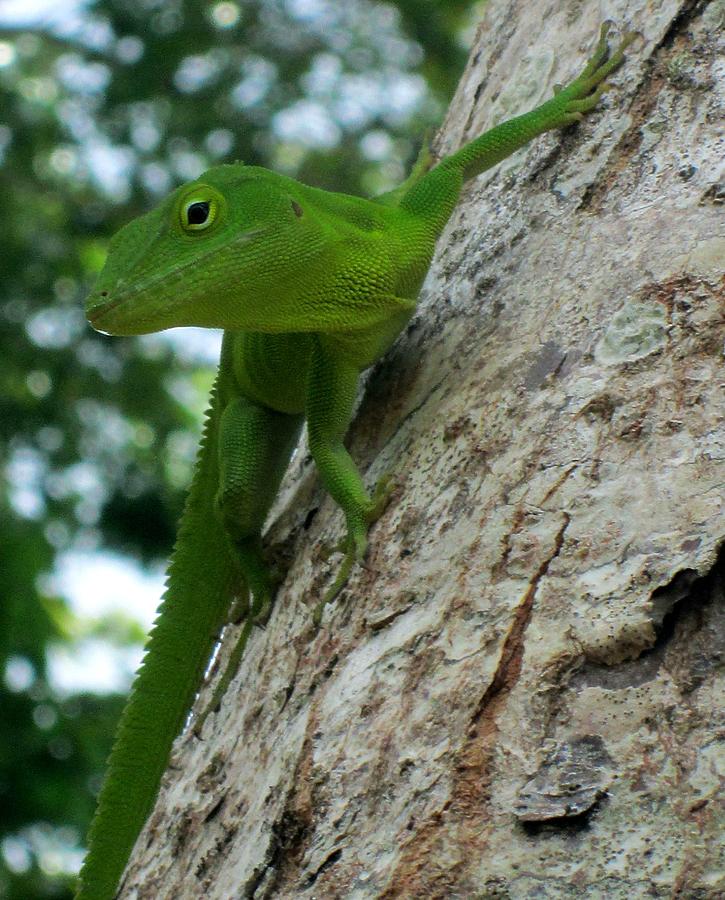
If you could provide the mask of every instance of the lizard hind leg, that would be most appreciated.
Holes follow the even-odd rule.
[[[279,413],[240,395],[227,404],[221,416],[219,440],[219,484],[215,504],[250,596],[248,614],[261,624],[266,621],[270,613],[276,579],[264,558],[261,541],[262,529],[301,429],[301,416]]]
[[[229,622],[243,622],[236,644],[216,685],[210,704],[197,716],[193,732],[198,736],[208,715],[217,709],[229,685],[235,676],[253,627],[265,624],[270,615],[278,576],[267,564],[262,549],[261,532],[301,429],[302,417],[277,412],[241,396],[237,396],[225,405],[220,419],[218,454],[218,489],[215,504],[216,512],[223,524],[231,551],[243,582],[230,612]]]

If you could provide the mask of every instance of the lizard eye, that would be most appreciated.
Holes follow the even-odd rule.
[[[192,232],[204,230],[212,224],[216,216],[217,208],[217,203],[212,199],[192,199],[184,204],[181,211],[181,223],[184,230]]]

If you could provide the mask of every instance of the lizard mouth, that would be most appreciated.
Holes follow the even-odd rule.
[[[124,316],[124,311],[128,311],[128,303],[139,294],[129,292],[123,293],[110,300],[109,291],[101,291],[100,293],[90,296],[86,313],[86,317],[95,330],[105,333],[117,335],[127,335],[143,333],[143,328],[134,327],[134,319],[138,319],[138,315]]]
[[[121,285],[94,291],[88,299],[86,306],[86,317],[95,330],[121,336],[149,333],[176,326],[196,323],[183,321],[181,310],[185,304],[185,277],[189,271],[202,269],[206,261],[218,255],[221,249],[217,246],[179,265],[171,272],[156,273],[151,277],[131,287],[121,281]],[[270,230],[269,226],[255,228],[236,237],[225,245],[227,250],[248,242]],[[174,310],[179,310],[179,321],[174,316]]]
[[[154,278],[139,287],[126,287],[116,290],[103,290],[93,293],[87,300],[86,317],[95,331],[116,336],[126,336],[146,334],[187,323],[183,312],[184,294],[175,277]],[[157,295],[154,290],[160,285],[162,289]]]

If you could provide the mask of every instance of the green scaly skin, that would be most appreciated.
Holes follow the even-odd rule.
[[[87,316],[97,330],[116,335],[144,334],[176,326],[203,326],[225,329],[220,366],[198,462],[171,563],[164,601],[120,724],[91,830],[77,900],[111,900],[137,837],[152,808],[173,741],[185,722],[214,644],[226,620],[233,592],[244,582],[249,598],[238,598],[247,616],[233,661],[219,683],[212,708],[231,680],[254,622],[266,619],[272,604],[274,584],[261,552],[261,530],[303,423],[307,420],[310,448],[323,483],[345,515],[347,530],[340,573],[312,615],[319,624],[325,605],[342,589],[354,564],[365,555],[368,528],[387,502],[385,484],[371,498],[344,444],[360,372],[384,354],[414,312],[417,294],[432,258],[437,239],[455,207],[464,182],[512,154],[540,133],[570,125],[596,106],[608,75],[620,65],[631,34],[609,55],[606,23],[592,58],[579,77],[536,110],[495,127],[431,169],[429,155],[423,153],[411,176],[396,190],[373,200],[324,192],[266,170],[237,164],[216,167],[171,194],[158,208],[126,226],[111,240],[107,262],[87,305]]]

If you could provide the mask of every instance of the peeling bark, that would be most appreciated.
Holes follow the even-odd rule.
[[[397,480],[396,496],[371,533],[369,557],[314,633],[310,614],[339,562],[325,553],[342,532],[342,518],[318,486],[303,445],[274,512],[270,533],[291,566],[268,625],[253,634],[237,678],[199,738],[183,735],[127,874],[123,898],[545,898],[722,897],[725,873],[718,823],[725,765],[722,750],[725,431],[723,146],[725,0],[612,0],[605,15],[643,34],[599,110],[571,132],[544,137],[468,187],[438,249],[415,320],[370,378],[349,442],[371,485],[387,471]],[[530,108],[579,69],[600,25],[601,4],[491,0],[437,148],[443,156],[500,119]],[[231,627],[219,654],[222,661],[236,640]]]

